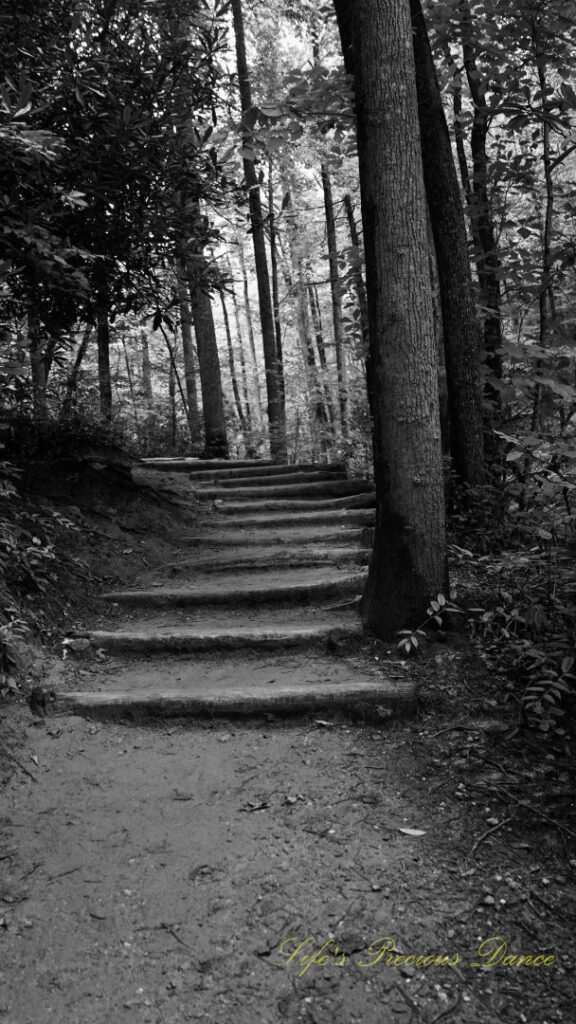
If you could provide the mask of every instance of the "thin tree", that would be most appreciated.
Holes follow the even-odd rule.
[[[470,192],[470,216],[473,238],[478,251],[477,260],[481,298],[484,314],[484,347],[487,364],[495,376],[502,377],[502,365],[501,278],[501,264],[497,244],[488,186],[489,164],[487,150],[487,140],[490,116],[486,95],[486,84],[477,62],[471,10],[467,0],[460,0],[460,16],[463,62],[473,107],[473,119],[470,140],[473,167]]]
[[[356,0],[352,10],[348,0],[334,0],[344,50],[363,55],[355,64],[355,92],[361,196],[366,257],[370,344],[374,379],[374,460],[377,507],[375,542],[361,608],[364,624],[382,638],[391,641],[399,630],[416,624],[424,613],[431,595],[446,589],[447,581],[444,505],[437,374],[430,276],[428,267],[425,202],[409,6],[405,0]]]
[[[247,61],[242,6],[242,0],[231,0],[236,47],[239,88],[243,118],[244,151],[243,164],[248,200],[258,288],[268,402],[267,406],[270,435],[270,449],[272,458],[281,461],[287,461],[285,416],[283,406],[283,384],[278,354],[266,250],[266,245],[260,188],[253,159],[246,155],[251,139],[250,125],[254,123],[251,87]]]
[[[434,240],[440,295],[449,407],[451,452],[455,470],[461,479],[470,484],[480,484],[484,474],[482,403],[480,371],[481,337],[469,260],[467,236],[451,144],[426,26],[420,0],[410,0],[419,117],[425,185]]]
[[[197,445],[202,435],[201,420],[198,399],[196,373],[196,361],[194,353],[192,317],[186,270],[179,259],[176,267],[180,313],[180,320],[188,414],[188,421],[191,443]]]
[[[347,374],[344,340],[344,332],[342,316],[342,287],[338,264],[338,254],[335,213],[331,179],[329,171],[326,163],[321,163],[321,176],[324,200],[332,309],[333,330],[336,359],[338,387],[338,398],[342,435],[345,439],[348,435],[348,415]]]

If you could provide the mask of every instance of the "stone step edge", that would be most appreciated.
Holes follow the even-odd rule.
[[[120,716],[131,714],[155,715],[165,717],[204,716],[256,716],[262,714],[303,714],[321,711],[372,712],[377,719],[385,720],[393,714],[407,714],[415,710],[417,699],[417,685],[411,680],[384,680],[364,681],[351,684],[326,684],[316,687],[280,687],[271,692],[261,687],[246,687],[235,689],[189,693],[184,690],[153,693],[123,692],[94,693],[74,692],[57,694],[54,707],[57,712],[84,714],[108,714]]]
[[[336,547],[304,545],[289,545],[277,544],[267,546],[259,553],[258,547],[252,554],[250,545],[247,550],[239,549],[236,559],[228,557],[226,560],[216,557],[223,552],[214,552],[212,556],[203,556],[196,559],[190,557],[163,564],[161,571],[169,577],[178,575],[180,571],[210,572],[219,574],[228,570],[232,576],[237,573],[279,568],[319,567],[324,568],[345,563],[364,565],[368,563],[372,549],[367,547],[351,546]]]
[[[145,652],[190,652],[214,649],[231,650],[255,647],[269,650],[320,644],[335,640],[341,641],[361,639],[364,634],[360,623],[349,623],[336,621],[305,626],[299,625],[292,629],[280,625],[223,627],[201,630],[194,628],[176,627],[172,633],[143,633],[126,630],[76,630],[71,634],[74,639],[87,641],[86,646],[75,652],[82,657],[93,657],[95,650]]]
[[[339,471],[313,472],[302,471],[275,475],[267,475],[222,477],[220,473],[216,480],[207,479],[196,482],[196,478],[191,478],[190,485],[198,496],[202,496],[203,490],[215,487],[224,490],[233,490],[239,487],[252,488],[259,491],[264,488],[293,486],[301,484],[326,483],[349,481],[345,472]]]
[[[282,531],[282,536],[287,537],[284,542],[276,530],[269,532],[267,528],[259,529],[257,525],[254,531],[240,534],[231,530],[231,523],[227,529],[221,529],[227,525],[222,522],[220,531],[216,530],[212,533],[203,533],[182,538],[182,543],[194,548],[205,546],[208,542],[210,547],[222,549],[229,547],[257,547],[267,542],[290,545],[297,542],[303,546],[318,544],[327,544],[339,539],[349,542],[362,542],[364,531],[370,528],[365,526],[334,527],[330,526],[319,534],[313,526],[307,529],[305,535],[294,533],[300,528],[295,525],[285,528],[293,533]]]
[[[261,603],[269,601],[290,602],[311,597],[353,592],[364,585],[367,574],[367,569],[353,573],[343,574],[341,578],[289,584],[266,585],[252,589],[240,587],[232,588],[221,587],[211,590],[198,590],[191,587],[172,588],[163,586],[144,590],[111,591],[99,595],[101,600],[118,604],[180,607],[238,603]]]

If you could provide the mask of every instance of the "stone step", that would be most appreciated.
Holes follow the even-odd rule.
[[[202,497],[210,499],[251,500],[260,500],[282,498],[308,497],[312,498],[351,495],[369,492],[373,492],[374,487],[372,481],[362,480],[329,480],[296,484],[278,484],[274,486],[245,487],[240,484],[235,488],[207,487],[202,489]]]
[[[235,524],[222,523],[220,528],[214,530],[184,537],[181,542],[189,547],[206,549],[247,547],[278,544],[294,545],[341,544],[350,545],[357,544],[361,546],[365,528],[358,528],[353,525],[333,524],[323,525],[321,531],[315,526],[300,526],[292,524],[288,526],[274,528],[274,523],[270,523],[269,528],[243,529],[240,536]]]
[[[232,572],[250,571],[270,567],[280,567],[315,566],[327,564],[342,565],[348,564],[367,565],[371,554],[370,549],[353,546],[334,547],[307,545],[292,546],[275,544],[266,546],[253,546],[246,549],[215,551],[192,558],[184,558],[163,567],[162,573],[172,577],[184,574],[191,575],[208,571],[218,572],[228,570]]]
[[[375,521],[375,511],[371,509],[357,509],[321,510],[294,512],[269,512],[255,513],[249,516],[237,515],[229,526],[239,531],[238,542],[243,542],[241,531],[262,528],[278,527],[284,529],[314,525],[323,526],[339,526],[343,528],[347,525],[358,525],[371,526]],[[206,537],[206,542],[210,543],[211,535],[209,530],[213,528],[218,531],[222,525],[228,525],[227,518],[224,523],[219,522],[220,512],[207,524]]]
[[[106,717],[142,716],[160,718],[178,717],[255,716],[315,714],[341,711],[377,721],[410,713],[416,706],[417,688],[411,679],[372,678],[350,671],[348,679],[336,682],[309,683],[297,673],[285,681],[270,680],[268,685],[246,683],[215,689],[199,686],[193,688],[167,689],[157,686],[152,690],[137,689],[102,692],[72,692],[57,694],[54,710],[87,716]]]
[[[295,474],[306,473],[317,473],[319,477],[335,475],[346,477],[346,466],[342,463],[333,463],[319,466],[313,463],[302,463],[291,465],[283,465],[271,463],[254,464],[250,467],[229,462],[227,469],[207,470],[195,470],[190,474],[192,486],[199,482],[207,482],[216,481],[220,482],[242,480],[249,478],[260,480],[269,477],[290,477]]]
[[[358,617],[333,618],[329,616],[295,617],[283,612],[282,621],[269,615],[259,616],[257,621],[240,622],[237,617],[207,620],[197,623],[157,624],[149,621],[111,630],[77,630],[75,637],[89,639],[93,649],[130,654],[183,654],[206,651],[231,652],[241,649],[270,650],[289,648],[306,648],[325,645],[331,641],[357,640],[363,635]]]
[[[237,461],[223,460],[203,460],[185,457],[156,458],[141,459],[141,465],[145,468],[158,470],[166,472],[185,472],[190,474],[198,472],[228,470],[232,468],[254,470],[263,467],[274,467],[275,463],[271,461],[253,460],[241,460]]]
[[[176,587],[161,586],[147,589],[114,591],[101,594],[101,600],[141,607],[205,607],[211,605],[249,605],[278,602],[291,603],[336,596],[362,593],[367,571],[361,568],[354,572],[328,568],[319,569],[309,568],[264,572],[245,573],[232,576],[221,575],[216,582],[209,576],[195,580],[193,585]]]
[[[298,484],[317,483],[324,481],[339,480],[346,480],[346,473],[341,471],[325,472],[296,472],[274,475],[267,475],[227,478],[223,479],[219,476],[215,482],[207,482],[196,488],[195,493],[201,497],[205,491],[209,492],[216,487],[223,490],[233,490],[251,488],[259,490],[279,486],[284,487]]]
[[[230,516],[240,513],[245,514],[252,511],[256,512],[291,511],[341,510],[358,508],[371,509],[376,507],[376,497],[374,492],[366,492],[361,494],[354,494],[338,498],[294,499],[279,499],[236,502],[225,499],[218,506],[219,514]]]

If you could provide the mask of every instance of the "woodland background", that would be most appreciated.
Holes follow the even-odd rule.
[[[372,473],[372,400],[365,378],[374,324],[372,266],[365,267],[351,52],[341,45],[346,3],[183,0],[67,0],[1,3],[0,8],[0,429],[2,433],[0,548],[4,690],[12,686],[14,638],[39,625],[30,609],[54,583],[55,561],[64,556],[55,540],[54,512],[27,497],[22,475],[31,461],[61,458],[108,460],[111,452],[269,458],[285,461],[345,461],[351,472]],[[426,259],[433,302],[433,326],[441,407],[449,561],[458,598],[445,587],[427,593],[425,622],[410,620],[399,642],[408,654],[449,614],[466,622],[480,657],[507,675],[502,696],[517,701],[520,718],[544,732],[564,733],[574,688],[574,520],[576,284],[576,17],[571,3],[554,0],[424,2],[424,38],[419,2],[412,3],[424,176],[457,174],[457,212],[465,232],[465,260],[433,203],[429,179]],[[426,155],[426,105],[439,101],[450,136],[450,166]],[[454,325],[447,288],[468,276],[474,302]],[[457,421],[463,407],[474,417],[475,376],[479,376],[477,430]],[[429,39],[435,74],[425,75]],[[445,250],[458,259],[446,277]]]

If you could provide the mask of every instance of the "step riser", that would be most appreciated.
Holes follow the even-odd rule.
[[[228,499],[235,501],[245,498],[253,501],[264,500],[268,498],[311,498],[352,495],[373,492],[373,483],[366,481],[334,480],[330,481],[305,484],[283,485],[272,487],[244,487],[224,488],[218,487],[202,489],[201,497],[211,500]]]
[[[229,605],[242,605],[250,607],[257,604],[270,603],[301,603],[328,597],[345,596],[352,594],[361,594],[365,580],[363,575],[360,579],[348,579],[284,588],[280,586],[260,589],[247,592],[239,591],[216,591],[204,593],[184,592],[180,594],[173,592],[144,592],[130,591],[101,595],[102,600],[133,607],[158,608],[207,607]]]

